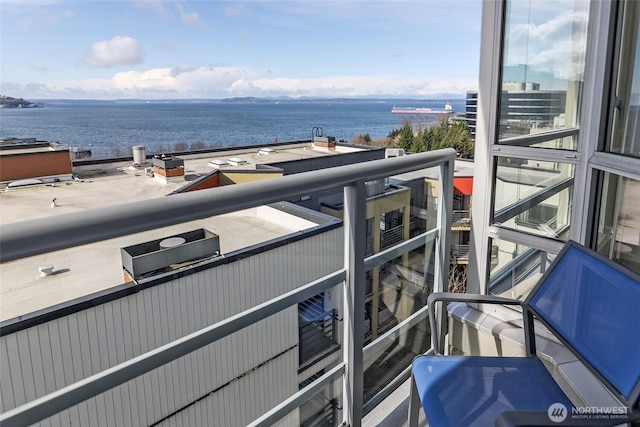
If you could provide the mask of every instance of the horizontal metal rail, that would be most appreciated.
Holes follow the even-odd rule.
[[[209,326],[103,371],[4,413],[0,414],[0,425],[6,427],[30,425],[137,377],[227,336],[296,304],[306,300],[343,282],[346,278],[346,271],[342,269],[324,277]]]
[[[428,319],[428,307],[425,306],[416,312],[366,346],[363,350],[365,365],[368,356],[381,351],[392,342],[399,338],[419,323]],[[368,413],[401,384],[408,379],[410,375],[411,365],[409,365],[388,384],[379,391],[366,402],[363,409],[363,413]],[[431,346],[424,354],[432,354],[434,350]]]
[[[312,398],[326,387],[341,377],[345,371],[345,364],[341,363],[301,390],[253,422],[248,425],[248,427],[270,427],[300,406]]]
[[[529,146],[540,143],[572,136],[577,135],[579,131],[579,127],[574,127],[572,128],[562,129],[525,135],[521,136],[520,135],[499,140],[497,144],[524,146]]]
[[[80,212],[65,214],[46,218],[0,225],[0,262],[4,262],[103,240],[223,214],[293,198],[351,184],[364,177],[371,180],[440,165],[455,159],[455,149],[449,148],[393,158],[377,160],[302,173],[261,181],[178,194],[150,200],[122,204]]]
[[[382,251],[368,257],[364,261],[364,265],[367,270],[379,266],[415,249],[416,249],[436,239],[438,235],[438,229],[433,229],[428,231]]]
[[[496,212],[495,212],[493,221],[498,224],[503,223],[516,216],[524,212],[534,206],[539,204],[543,201],[557,194],[561,191],[571,186],[574,182],[574,178],[570,177],[561,181],[559,181],[540,191],[518,201]]]
[[[413,327],[422,321],[428,318],[428,308],[426,305],[401,322],[369,344],[363,349],[364,359],[366,360],[368,355],[384,349],[385,346],[388,345],[388,341],[393,341],[399,338]]]

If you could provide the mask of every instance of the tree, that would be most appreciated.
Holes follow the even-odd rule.
[[[420,152],[429,151],[430,147],[430,142],[428,130],[420,129],[413,139],[413,142],[409,151],[414,152]]]
[[[360,134],[353,138],[351,142],[354,144],[366,145],[370,145],[373,141],[368,133],[366,134]]]
[[[448,292],[459,293],[466,293],[467,275],[467,265],[461,265],[451,264],[450,267],[448,285]]]
[[[196,142],[191,143],[190,148],[191,151],[201,150],[206,148],[206,146],[204,142],[200,141],[196,141]]]
[[[406,122],[401,129],[390,134],[397,134],[397,146],[411,152],[419,152],[430,151],[445,148],[454,148],[458,154],[458,157],[472,159],[474,155],[474,144],[471,138],[466,122],[460,121],[451,121],[444,119],[438,123],[431,126],[426,129],[422,128],[415,134],[410,122]]]
[[[405,149],[405,150],[410,152],[413,144],[414,136],[413,129],[410,123],[406,122],[399,132],[397,145],[401,148]]]
[[[177,152],[182,152],[187,151],[188,146],[186,142],[181,141],[176,143],[175,142],[174,149]]]

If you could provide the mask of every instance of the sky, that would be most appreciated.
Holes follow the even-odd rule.
[[[465,95],[466,91],[477,89],[478,77],[482,2],[478,0],[449,0],[377,1],[361,0],[245,1],[59,0],[0,0],[0,94],[28,99],[218,99],[236,97],[403,97],[424,99]]]

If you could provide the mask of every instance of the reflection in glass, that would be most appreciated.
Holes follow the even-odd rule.
[[[608,173],[605,173],[603,182],[602,197],[597,233],[597,251],[603,255],[620,263],[634,271],[640,273],[640,182],[635,180]]]
[[[365,352],[364,377],[365,385],[364,396],[365,402],[376,395],[409,366],[415,356],[428,350],[430,343],[426,316],[408,328],[403,324],[424,308],[429,294],[433,291],[434,269],[434,240],[426,243],[418,238],[412,246],[395,252],[387,261],[367,271],[367,294],[365,302],[365,344],[370,351]],[[371,229],[369,235],[371,256],[384,252],[397,251],[398,246],[436,226],[437,199],[439,191],[439,169],[433,168],[395,176],[381,181],[376,191],[370,191],[367,203],[367,216]]]
[[[381,339],[376,345],[367,348],[363,355],[364,381],[364,402],[368,401],[378,393],[408,367],[416,356],[430,350],[430,330],[428,324],[428,319],[425,311],[423,318],[411,327],[395,334]]]
[[[515,158],[498,157],[494,189],[494,210],[493,223],[512,229],[562,240],[567,240],[570,223],[571,205],[574,177],[574,165]]]
[[[337,425],[339,421],[340,409],[340,404],[342,397],[342,386],[341,381],[335,381],[326,386],[310,399],[295,410],[287,417],[282,422],[283,425],[288,424],[284,421],[291,421],[291,425],[309,426],[332,425]],[[299,384],[299,388],[302,389],[311,384],[324,374],[324,369],[318,372]]]
[[[378,280],[372,281],[372,287],[377,290],[367,296],[365,308],[365,343],[369,343],[408,318],[416,312],[426,306],[427,297],[433,290],[434,243],[432,240],[426,247],[423,245],[395,259],[369,271],[373,275],[376,271]]]
[[[490,239],[490,274],[488,286],[488,293],[514,299],[523,300],[542,276],[555,257],[555,255],[520,244],[498,239]]]
[[[499,139],[525,135],[578,126],[578,107],[580,100],[585,58],[588,9],[588,0],[560,0],[548,1],[533,1],[509,1],[506,7],[506,26],[503,59]],[[562,140],[562,146],[553,148],[576,149],[574,139]]]
[[[577,145],[577,132],[573,135],[558,137],[550,133],[548,137],[543,134],[538,134],[537,138],[533,141],[528,138],[518,137],[512,137],[499,141],[500,144],[529,147],[571,150],[575,149]]]
[[[632,9],[640,9],[638,2],[628,2],[625,6],[625,13],[619,72],[616,91],[617,105],[614,113],[611,145],[610,150],[613,152],[640,157],[640,43],[639,12]]]
[[[374,269],[379,271],[378,293],[368,298],[365,307],[365,344],[370,344],[373,350],[364,353],[364,396],[365,402],[377,394],[410,365],[414,357],[430,349],[430,334],[425,310],[421,320],[403,333],[390,332],[399,327],[405,329],[401,324],[426,306],[427,299],[433,290],[434,250],[434,241],[428,243]]]

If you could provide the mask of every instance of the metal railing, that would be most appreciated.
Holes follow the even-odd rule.
[[[461,224],[465,224],[470,225],[471,219],[471,211],[469,210],[454,210],[452,213],[452,225]]]
[[[299,304],[298,308],[299,352],[300,371],[329,352],[339,348],[337,329],[337,320],[335,309],[325,310],[322,308],[323,298],[321,295],[310,300],[305,301]]]
[[[454,149],[446,149],[426,153],[355,164],[293,175],[257,182],[173,195],[168,197],[0,226],[0,261],[4,262],[162,227],[223,214],[343,186],[344,198],[344,268],[263,303],[29,402],[0,414],[0,424],[5,427],[32,424],[144,374],[336,286],[343,286],[345,298],[342,309],[343,335],[343,361],[321,377],[255,421],[251,425],[271,425],[313,397],[328,384],[341,379],[343,386],[341,409],[344,424],[360,427],[363,413],[363,356],[385,346],[385,340],[400,333],[428,316],[426,307],[419,310],[363,350],[364,334],[365,271],[435,239],[434,291],[446,289],[450,251],[450,231]],[[437,227],[365,259],[366,197],[365,181],[431,167],[440,167],[440,184]],[[164,215],[154,215],[161,208]],[[394,383],[396,387],[402,378],[398,377]],[[402,375],[407,378],[408,369]]]
[[[404,227],[402,224],[390,228],[385,230],[381,232],[381,239],[380,246],[382,250],[395,245],[404,240]]]
[[[459,261],[462,260],[469,260],[470,245],[466,244],[465,245],[461,244],[451,245],[451,255],[452,259]]]

